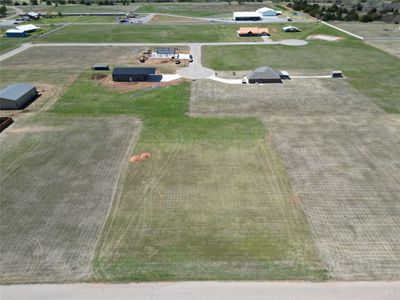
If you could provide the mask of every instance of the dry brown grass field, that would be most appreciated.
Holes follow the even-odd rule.
[[[400,213],[399,199],[400,173],[400,118],[396,115],[387,114],[353,88],[343,79],[294,79],[283,84],[251,86],[235,86],[206,81],[198,81],[193,84],[190,108],[190,113],[194,115],[250,115],[257,116],[264,120],[270,139],[282,157],[297,199],[305,213],[321,256],[332,277],[343,279],[394,279],[400,277],[400,229],[397,220]]]
[[[0,232],[1,239],[0,254],[0,282],[5,283],[42,282],[89,280],[91,274],[91,264],[98,237],[103,227],[120,176],[127,161],[130,148],[136,139],[140,126],[139,122],[127,117],[73,118],[64,118],[42,114],[25,120],[20,119],[0,135],[0,163],[1,209]]]

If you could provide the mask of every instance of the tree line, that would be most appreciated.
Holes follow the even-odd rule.
[[[399,13],[399,9],[393,8],[385,8],[379,11],[375,8],[372,8],[366,12],[364,12],[364,8],[362,3],[355,4],[349,9],[341,5],[335,3],[328,6],[324,5],[320,5],[317,3],[310,3],[306,0],[296,0],[286,5],[296,11],[301,11],[321,20],[326,21],[336,20],[345,21],[359,21],[364,22],[383,21],[391,23],[399,24],[400,18]]]

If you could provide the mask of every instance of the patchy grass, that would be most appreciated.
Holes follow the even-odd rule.
[[[335,70],[342,70],[349,81],[351,85],[373,100],[377,104],[388,112],[400,112],[400,101],[397,88],[400,84],[400,61],[387,53],[354,39],[346,37],[346,39],[336,42],[310,41],[308,46],[294,47],[274,45],[270,46],[237,46],[233,47],[213,46],[203,47],[203,62],[205,66],[218,70],[250,70],[260,66],[267,65],[274,68],[291,71],[300,71],[304,73],[329,72]]]
[[[121,281],[211,279],[324,279],[326,274],[317,259],[312,241],[302,215],[296,205],[280,158],[266,139],[263,124],[253,118],[192,118],[185,115],[188,108],[189,85],[185,84],[157,89],[118,94],[98,85],[84,75],[73,85],[56,105],[53,112],[65,116],[89,115],[94,116],[128,114],[140,117],[143,121],[142,135],[133,153],[152,152],[152,158],[139,164],[129,165],[116,197],[93,264],[95,272],[94,280],[105,281]]]
[[[366,42],[374,46],[398,57],[400,57],[400,30],[398,25],[381,22],[361,23],[363,22],[340,22],[336,21],[331,23],[332,24],[356,34],[364,37]]]
[[[23,6],[19,6],[23,11],[28,12],[32,11],[45,12],[58,13],[56,12],[67,13],[96,13],[119,12],[129,12],[135,10],[139,5],[115,5],[109,6],[111,5],[104,6],[95,4],[89,5],[80,5],[74,4],[72,5],[65,5],[53,6],[55,5],[49,6],[45,5]]]
[[[42,113],[25,120],[20,116],[13,125],[0,134],[0,171],[1,206],[0,233],[2,241],[0,247],[0,280],[1,284],[41,282],[59,282],[88,280],[91,275],[91,261],[98,237],[103,227],[119,175],[127,159],[127,150],[131,145],[133,137],[138,134],[139,123],[131,117],[63,117],[54,114]]]

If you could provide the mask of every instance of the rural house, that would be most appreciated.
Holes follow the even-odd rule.
[[[268,28],[249,27],[241,27],[237,32],[238,36],[270,36]]]

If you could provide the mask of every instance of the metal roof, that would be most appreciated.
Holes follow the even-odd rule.
[[[20,84],[15,84],[7,86],[7,87],[0,91],[0,97],[1,99],[5,99],[13,101],[17,101],[18,100],[28,92],[35,88],[33,85],[24,83],[18,83]]]
[[[25,33],[25,31],[24,30],[16,29],[9,29],[5,32],[8,33]]]
[[[156,72],[156,68],[151,68],[133,67],[116,67],[115,69],[114,67],[112,74],[125,75],[140,75],[147,74],[145,75],[155,74]]]
[[[247,12],[234,12],[233,14],[235,18],[238,17],[256,17],[261,18],[260,14],[257,12],[252,12],[254,11],[250,12],[249,11]]]
[[[280,79],[280,72],[273,69],[269,67],[261,67],[256,69],[249,75],[248,79]]]
[[[40,27],[38,27],[32,24],[26,24],[28,25],[23,25],[17,26],[15,27],[19,30],[26,31],[30,31],[40,29]]]
[[[175,48],[156,48],[156,53],[159,54],[163,54],[167,55],[171,54],[175,54],[176,51]]]

